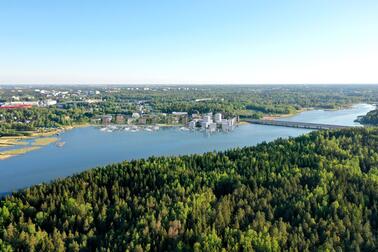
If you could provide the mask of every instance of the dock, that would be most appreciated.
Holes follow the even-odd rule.
[[[312,129],[316,130],[329,129],[334,129],[349,128],[353,126],[332,125],[328,124],[311,123],[301,122],[288,121],[272,120],[267,120],[251,119],[247,119],[246,122],[254,124],[266,125],[277,126],[288,127],[297,128]]]

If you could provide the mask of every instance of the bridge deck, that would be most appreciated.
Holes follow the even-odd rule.
[[[335,129],[346,128],[350,128],[350,126],[335,125],[325,124],[312,123],[300,122],[287,121],[271,120],[269,120],[248,119],[244,121],[254,124],[258,124],[275,126],[292,127],[296,128],[315,129]]]

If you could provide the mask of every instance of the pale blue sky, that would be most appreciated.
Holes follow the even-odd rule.
[[[2,0],[0,4],[0,84],[11,83],[122,83],[126,84],[189,83],[257,84],[268,83],[378,83],[378,0],[372,0],[234,0],[141,0],[127,1],[67,0],[61,1],[23,0]]]

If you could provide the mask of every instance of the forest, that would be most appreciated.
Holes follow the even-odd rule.
[[[1,120],[0,127],[0,136],[29,135],[31,131],[43,128],[56,128],[64,126],[88,122],[93,115],[93,113],[89,112],[79,108],[57,109],[59,108],[32,108],[28,109],[13,109],[2,111],[0,116]]]
[[[369,112],[364,116],[359,117],[356,121],[360,122],[361,124],[372,125],[378,125],[378,109],[374,110]]]
[[[256,146],[202,154],[173,157],[156,157],[119,163],[97,168],[63,179],[31,187],[7,196],[0,201],[0,251],[283,251],[378,251],[378,128],[354,128],[328,131],[317,131],[295,138],[279,139],[269,143],[262,143]]]

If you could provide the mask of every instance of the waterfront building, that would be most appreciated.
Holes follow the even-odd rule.
[[[216,113],[214,116],[214,121],[217,123],[221,123],[222,119],[222,114],[220,113]]]
[[[102,118],[102,123],[105,125],[110,124],[112,120],[112,116],[110,115],[104,115]]]
[[[142,117],[138,119],[138,124],[145,125],[147,121],[147,119],[143,117]]]
[[[212,132],[216,131],[217,129],[217,124],[215,123],[209,123],[208,126],[208,130]]]
[[[196,121],[192,120],[194,121],[190,121],[188,127],[191,129],[195,129],[196,127],[197,121]]]
[[[201,115],[198,113],[193,113],[191,116],[192,119],[201,119]]]
[[[221,124],[221,127],[222,131],[229,131],[230,130],[230,126],[229,125],[228,120],[226,120],[224,119]]]
[[[123,115],[116,115],[116,118],[115,119],[117,124],[123,124],[125,121],[125,119]]]
[[[193,120],[188,123],[188,127],[191,129],[195,129],[196,127],[200,126],[202,130],[208,130],[212,132],[217,131],[215,130],[219,129],[223,131],[230,131],[233,129],[237,122],[237,118],[235,117],[231,119],[223,119],[221,113],[217,113],[212,116],[212,113],[207,113],[202,116],[202,119],[197,119],[193,118],[193,117],[198,114],[194,114],[192,115],[192,119]]]
[[[172,112],[173,115],[182,116],[186,116],[189,114],[186,112]]]
[[[201,123],[201,128],[203,129],[207,129],[210,123],[211,122],[208,122],[204,120],[202,120]]]
[[[140,118],[140,114],[136,112],[135,112],[133,113],[132,114],[132,118],[136,119]]]
[[[237,118],[235,117],[231,119],[229,119],[229,123],[231,127],[232,126],[236,125],[237,121]]]
[[[208,115],[204,115],[206,116],[203,116],[203,120],[201,121],[208,123],[212,123],[213,121],[212,120],[212,116]]]

